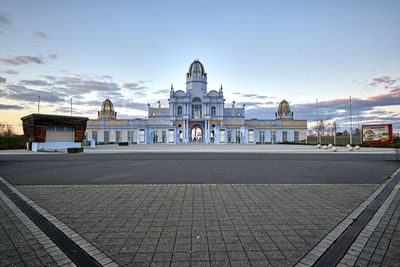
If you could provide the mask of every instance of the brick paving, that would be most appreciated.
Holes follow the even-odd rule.
[[[37,240],[33,234],[15,214],[0,197],[0,266],[38,266],[49,265],[58,266],[54,259],[50,256],[42,244]]]
[[[400,226],[399,222],[400,218],[400,192],[398,192],[393,201],[379,223],[372,235],[367,242],[356,262],[355,266],[400,266]]]
[[[181,185],[111,185],[17,186],[19,190],[47,210],[122,266],[156,265],[165,266],[291,266],[306,253],[344,218],[376,189],[377,185],[213,185]]]

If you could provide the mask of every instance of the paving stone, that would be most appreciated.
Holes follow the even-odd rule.
[[[232,265],[242,264],[260,266],[264,264],[293,264],[294,259],[313,247],[317,242],[366,198],[377,186],[375,185],[227,185],[154,185],[94,186],[88,185],[62,186],[17,186],[21,191],[84,237],[103,251],[109,252],[115,261],[127,263],[126,258],[130,256],[132,260],[129,264],[145,264],[154,262],[165,263],[159,253],[168,253],[171,266],[181,264],[225,266],[226,261],[216,259],[227,255],[232,258]]]

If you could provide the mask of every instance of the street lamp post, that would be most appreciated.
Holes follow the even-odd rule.
[[[351,145],[353,144],[352,139],[352,109],[351,102],[352,104],[351,99],[351,95],[350,97],[350,145]]]

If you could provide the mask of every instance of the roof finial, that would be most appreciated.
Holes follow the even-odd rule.
[[[221,92],[223,89],[223,87],[221,83],[220,90]]]
[[[173,91],[174,90],[173,85],[171,82],[171,91]]]
[[[158,103],[158,107],[161,108],[161,104],[159,100],[157,101]]]

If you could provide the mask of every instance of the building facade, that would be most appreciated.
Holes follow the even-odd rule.
[[[93,139],[98,143],[127,142],[141,144],[165,143],[169,144],[190,143],[210,143],[221,144],[234,143],[245,144],[268,143],[281,143],[306,141],[307,135],[307,120],[294,120],[288,101],[284,100],[280,103],[274,120],[245,119],[245,106],[236,107],[234,101],[231,107],[225,107],[222,84],[219,90],[207,90],[207,75],[203,64],[196,59],[190,66],[186,76],[186,91],[180,90],[175,91],[172,85],[170,91],[168,107],[161,107],[160,102],[157,107],[148,106],[148,117],[144,119],[118,119],[112,103],[108,98],[104,101],[98,115],[97,120],[88,120],[86,135],[88,139]]]

